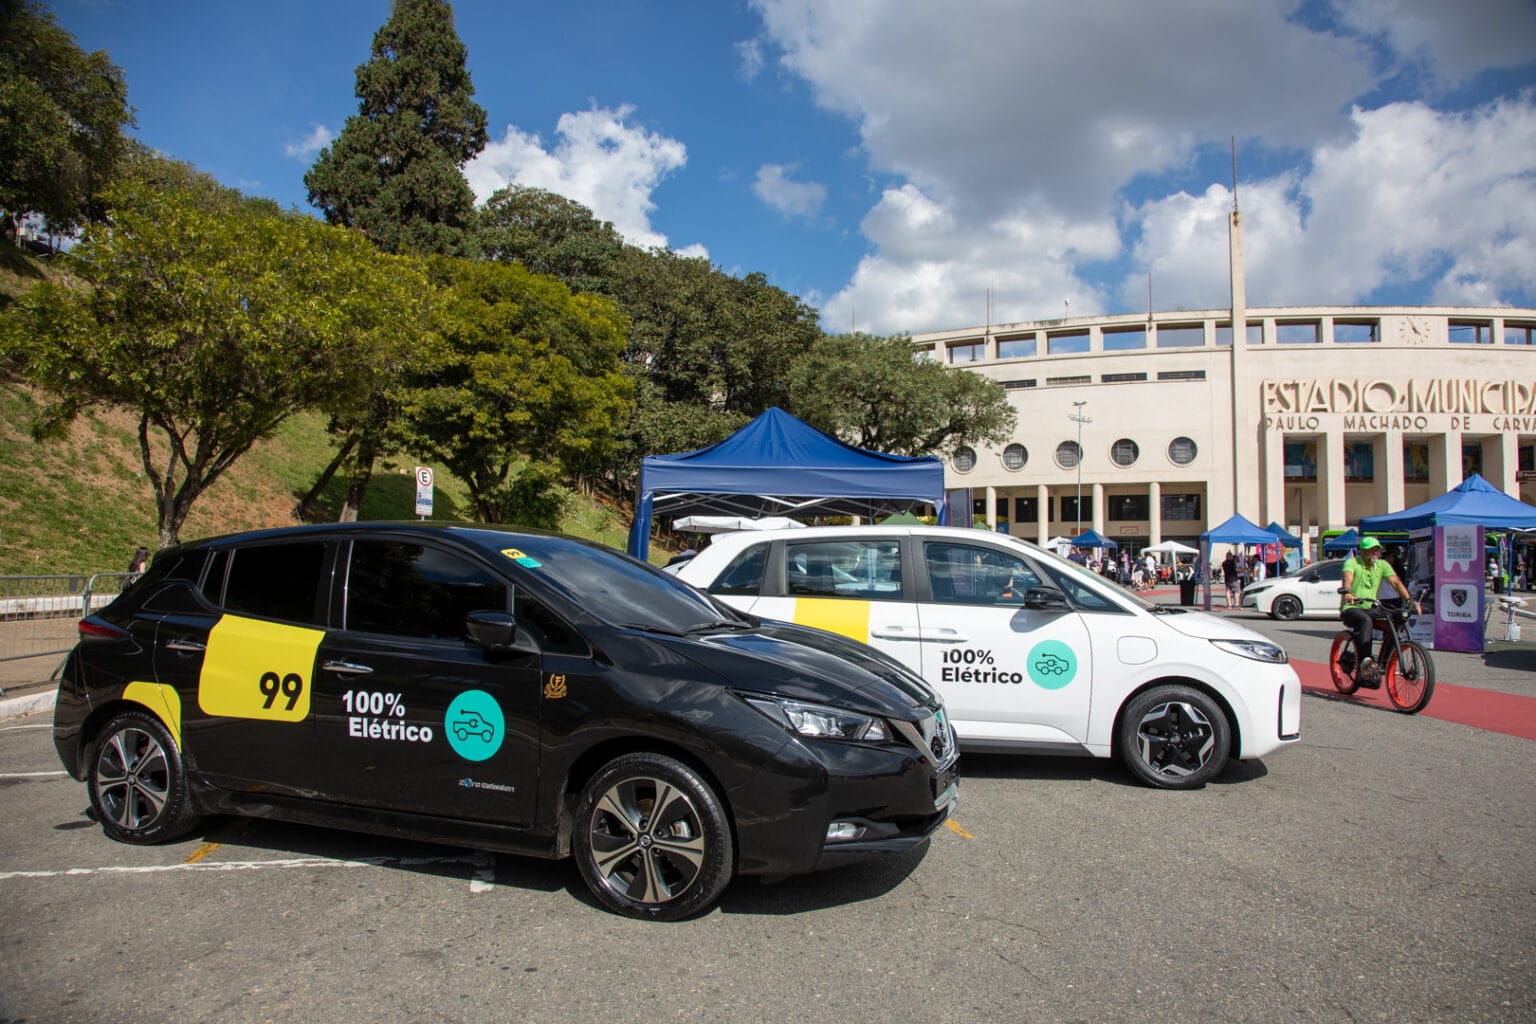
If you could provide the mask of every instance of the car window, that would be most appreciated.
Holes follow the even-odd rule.
[[[525,591],[519,590],[514,593],[514,615],[519,623],[533,632],[543,652],[582,655],[588,654],[589,650],[582,636],[541,602]]]
[[[709,592],[726,595],[758,595],[761,590],[769,545],[761,542],[738,554],[709,588]]]
[[[1044,585],[1040,576],[1023,558],[991,547],[949,543],[926,543],[923,548],[934,601],[939,603],[1023,605],[1025,594],[1030,587]]]
[[[475,563],[455,553],[417,543],[388,540],[360,540],[353,543],[348,578],[345,626],[348,630],[430,639],[451,640],[465,638],[467,613],[477,610],[509,610],[509,589],[506,583]]]
[[[1331,564],[1319,566],[1317,580],[1323,582],[1338,582],[1342,581],[1343,562],[1335,562]]]
[[[322,571],[326,557],[326,545],[321,541],[243,546],[231,552],[224,593],[223,607],[228,612],[304,625],[325,625],[325,614],[321,594]]]
[[[865,600],[900,600],[902,596],[900,541],[894,538],[851,538],[844,540],[788,543],[785,547],[786,586],[788,593],[798,595],[855,598]]]

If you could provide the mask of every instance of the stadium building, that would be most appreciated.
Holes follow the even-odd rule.
[[[1159,312],[1014,323],[913,335],[914,347],[954,369],[982,374],[1002,384],[1019,415],[1014,437],[998,448],[961,448],[946,467],[946,487],[969,492],[973,516],[999,529],[1039,542],[1092,528],[1132,550],[1168,539],[1196,544],[1200,533],[1238,512],[1260,525],[1274,521],[1309,541],[1308,557],[1317,558],[1317,537],[1371,515],[1395,511],[1439,495],[1476,472],[1513,497],[1536,504],[1536,310],[1501,307],[1322,307],[1247,308],[1243,297],[1240,224],[1233,212],[1233,309]]]

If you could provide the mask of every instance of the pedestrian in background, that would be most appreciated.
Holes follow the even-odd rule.
[[[135,550],[127,571],[130,575],[130,582],[143,573],[147,567],[150,559],[150,553],[147,547],[140,545]]]

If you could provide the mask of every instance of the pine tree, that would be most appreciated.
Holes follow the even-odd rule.
[[[360,101],[359,113],[349,118],[333,145],[323,150],[305,178],[311,202],[321,209],[330,223],[359,227],[385,252],[415,251],[459,256],[464,251],[474,213],[472,194],[461,167],[484,147],[487,139],[485,110],[473,101],[473,87],[466,63],[467,49],[454,29],[452,7],[446,0],[394,0],[390,17],[373,38],[372,58],[356,69],[356,94]]]

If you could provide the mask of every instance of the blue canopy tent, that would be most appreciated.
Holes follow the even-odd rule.
[[[1323,553],[1337,553],[1346,552],[1359,546],[1361,535],[1355,528],[1349,528],[1344,533],[1326,540],[1323,545]]]
[[[1277,523],[1273,521],[1263,529],[1275,536],[1285,547],[1300,548],[1302,543],[1301,539],[1290,533]]]
[[[851,446],[819,431],[779,409],[771,408],[724,440],[696,451],[646,457],[642,462],[635,515],[627,549],[635,558],[647,557],[652,514],[676,515],[707,513],[748,516],[814,514],[879,516],[925,504],[934,505],[941,524],[947,523],[943,464],[934,456],[908,457],[875,452]]]
[[[1085,548],[1110,548],[1117,549],[1119,546],[1117,542],[1100,534],[1096,530],[1090,529],[1071,539],[1071,543],[1074,547]]]
[[[1238,512],[1217,526],[1201,534],[1201,572],[1204,578],[1203,609],[1211,610],[1211,547],[1216,544],[1245,545],[1270,545],[1276,542],[1276,535],[1258,526]]]
[[[1361,518],[1360,526],[1363,531],[1409,531],[1439,525],[1483,525],[1486,529],[1503,530],[1536,528],[1536,508],[1511,497],[1491,484],[1479,475],[1473,474],[1455,488],[1436,498],[1398,512]]]

